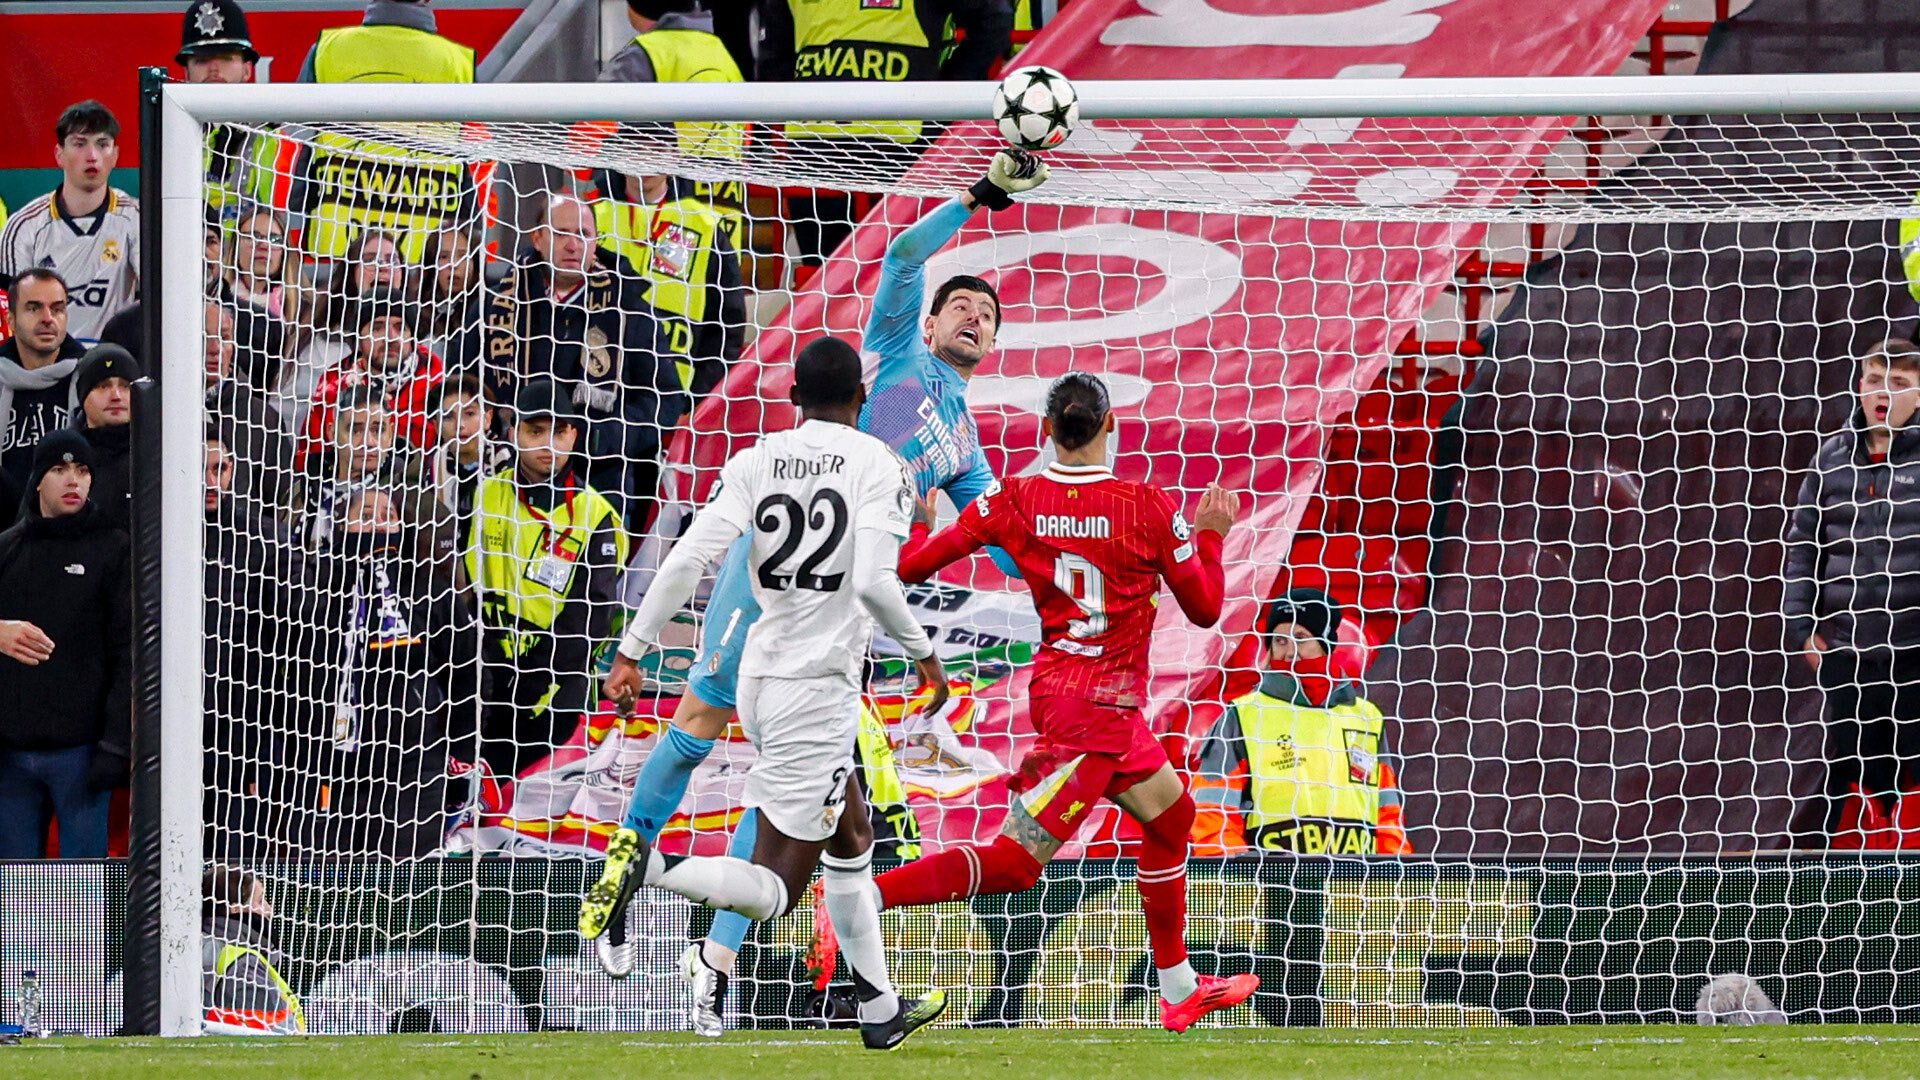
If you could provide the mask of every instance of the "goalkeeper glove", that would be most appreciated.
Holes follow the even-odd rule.
[[[1015,149],[996,151],[985,176],[970,187],[969,193],[978,204],[993,210],[1005,210],[1013,205],[1012,195],[1029,191],[1045,182],[1049,175],[1048,167],[1035,154]]]

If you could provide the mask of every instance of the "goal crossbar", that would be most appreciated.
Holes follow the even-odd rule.
[[[1076,82],[1083,119],[1158,120],[1221,118],[1471,117],[1729,113],[1886,113],[1920,109],[1920,73],[1525,78],[1153,80]],[[779,84],[757,83],[541,84],[169,85],[165,99],[201,123],[333,122],[694,121],[745,120],[980,120],[988,114],[992,84],[910,83],[892,84],[882,96],[857,83]]]

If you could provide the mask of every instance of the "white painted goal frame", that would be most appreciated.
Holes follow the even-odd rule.
[[[281,123],[673,121],[985,119],[993,91],[988,84],[913,83],[889,85],[883,94],[863,84],[165,85],[160,96],[162,278],[147,285],[163,307],[158,355],[180,359],[201,354],[203,142],[208,125]],[[1850,74],[1401,80],[1086,82],[1078,84],[1082,116],[1088,121],[1230,118],[1462,117],[1920,112],[1920,75]],[[163,1035],[191,1035],[201,1031],[201,821],[203,562],[202,384],[177,374],[164,382],[160,668],[162,677],[160,1001]]]

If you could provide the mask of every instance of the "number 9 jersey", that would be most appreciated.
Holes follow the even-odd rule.
[[[746,571],[761,614],[748,631],[740,664],[740,677],[796,679],[838,674],[856,685],[874,625],[853,581],[856,534],[874,529],[902,539],[908,535],[915,504],[911,479],[898,455],[879,439],[843,424],[809,421],[794,429],[768,435],[726,463],[716,490],[701,513],[727,522],[748,538]]]
[[[1129,709],[1145,706],[1150,640],[1156,616],[1160,580],[1164,577],[1188,618],[1206,627],[1218,620],[1224,587],[1220,534],[1191,529],[1171,497],[1159,488],[1117,479],[1106,467],[1053,464],[1037,475],[1014,478],[980,496],[963,511],[955,524],[935,535],[911,542],[902,552],[900,571],[903,582],[922,581],[940,567],[983,546],[1001,546],[1020,567],[1042,621],[1043,647],[1036,653],[1030,697],[1066,697]]]

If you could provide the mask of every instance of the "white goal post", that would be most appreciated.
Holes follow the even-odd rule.
[[[985,119],[993,88],[989,84],[905,83],[878,92],[861,84],[165,85],[160,95],[161,218],[161,278],[146,285],[161,307],[162,401],[160,651],[160,925],[162,1034],[193,1035],[202,1031],[203,724],[207,709],[202,643],[208,632],[205,462],[206,392],[189,367],[205,351],[206,149],[212,126],[306,125],[352,138],[378,137],[420,152],[459,154],[462,125],[495,125],[497,158],[564,169],[675,170],[697,179],[757,181],[920,196],[952,194],[976,177],[994,140]],[[1387,196],[1371,201],[1328,196],[1287,169],[1289,121],[1363,123],[1416,138],[1472,139],[1473,129],[1391,124],[1428,118],[1529,119],[1558,131],[1585,117],[1632,118],[1648,144],[1658,129],[1644,118],[1821,116],[1856,125],[1867,141],[1911,140],[1920,106],[1920,74],[1417,80],[1213,80],[1078,83],[1082,123],[1095,131],[1157,125],[1171,139],[1208,140],[1236,120],[1260,122],[1246,142],[1245,182],[1111,181],[1094,164],[1073,163],[1074,142],[1055,152],[1068,161],[1030,201],[1036,205],[1110,207],[1142,214],[1248,215],[1346,222],[1436,222],[1474,229],[1491,223],[1567,225],[1748,221],[1891,221],[1910,214],[1915,190],[1902,182],[1861,174],[1844,185],[1813,184],[1805,191],[1692,200],[1683,181],[1635,199],[1537,198],[1518,182],[1480,185],[1456,200],[1443,183],[1429,191],[1402,168]],[[685,158],[665,139],[569,152],[564,133],[575,123],[858,122],[905,119],[978,125],[901,177],[851,159],[818,165]],[[1544,835],[1539,845],[1515,842],[1515,852],[1610,859],[1624,848],[1575,833]],[[1234,637],[1249,631],[1246,615],[1262,604],[1276,568],[1268,564],[1228,580],[1245,604]],[[1295,503],[1262,526],[1292,530],[1302,513]],[[1702,851],[1684,838],[1635,851]],[[1183,168],[1177,152],[1159,150],[1168,172]],[[1282,425],[1287,418],[1255,416],[1225,418]],[[1229,546],[1228,557],[1249,558],[1253,548]],[[1433,1022],[1475,1022],[1434,1011]],[[465,161],[486,154],[468,139]],[[1430,793],[1441,804],[1467,791]],[[1260,154],[1281,165],[1261,170]]]

